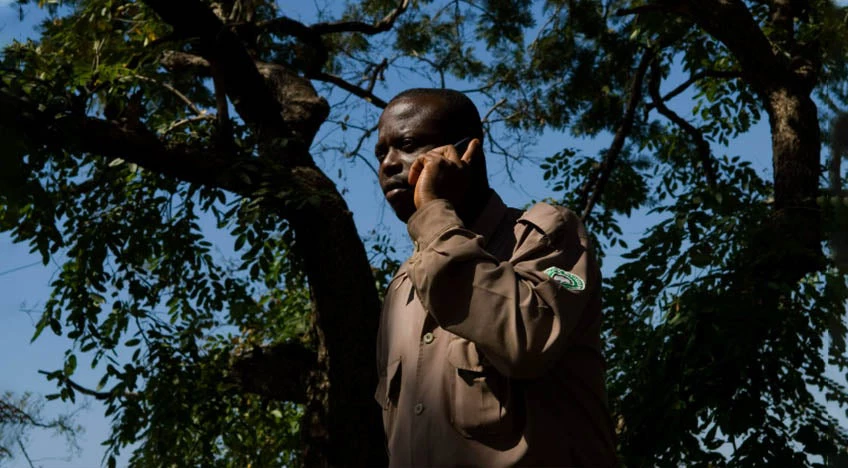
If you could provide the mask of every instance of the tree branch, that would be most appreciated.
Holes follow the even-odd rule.
[[[712,162],[710,148],[699,129],[698,129],[667,107],[659,92],[661,79],[661,71],[658,60],[652,63],[648,85],[649,93],[658,112],[667,118],[683,130],[691,137],[695,144],[700,163],[703,168],[706,180],[710,188],[714,189],[716,185],[716,177]]]
[[[198,108],[194,102],[190,100],[187,96],[168,83],[159,81],[142,75],[134,75],[137,79],[159,85],[170,91],[178,97],[182,101],[198,116],[205,115],[205,111]]]
[[[20,449],[28,463],[30,467],[31,468],[35,468],[35,466],[28,453],[23,443],[19,437],[17,440]]]
[[[0,399],[0,423],[6,423],[10,422],[14,424],[25,424],[42,428],[48,428],[49,424],[44,424],[37,420],[33,416],[22,409],[12,404],[8,403],[3,399]]]
[[[309,78],[330,83],[335,85],[369,102],[377,107],[382,109],[388,106],[386,102],[369,91],[346,81],[340,77],[323,72],[318,72],[309,76]]]
[[[184,52],[168,50],[162,53],[159,59],[160,63],[167,68],[172,70],[189,69],[195,69],[195,71],[202,72],[204,76],[210,74],[210,64],[208,60],[200,56]]]
[[[782,72],[787,71],[788,59],[777,52],[758,24],[745,4],[740,0],[685,0],[685,10],[683,14],[691,19],[706,32],[724,44],[741,65],[742,74],[757,91],[764,92],[775,82],[783,81]]]
[[[794,5],[799,0],[771,0],[769,4],[770,10],[769,21],[774,29],[774,39],[784,51],[791,53],[795,45],[795,28],[794,21],[797,16]]]
[[[343,21],[327,23],[319,23],[309,26],[311,30],[320,35],[327,34],[347,32],[358,32],[364,34],[371,35],[381,33],[390,30],[397,19],[409,6],[411,0],[402,0],[400,4],[392,11],[376,23],[370,24],[358,21]]]
[[[581,219],[585,222],[589,217],[594,206],[600,198],[607,182],[611,175],[618,157],[622,151],[626,138],[632,129],[637,107],[642,97],[642,84],[649,65],[656,55],[651,48],[644,52],[636,69],[631,83],[629,100],[621,122],[617,129],[612,142],[602,162],[595,172],[595,176],[590,178],[595,180],[587,183],[582,190],[581,197],[586,196],[591,189],[591,194],[582,210]],[[594,186],[590,189],[585,188]]]
[[[372,93],[377,81],[381,76],[387,67],[388,65],[388,61],[385,57],[371,72],[369,80],[369,84],[365,91]]]
[[[176,33],[199,38],[201,55],[210,62],[215,62],[216,66],[221,72],[221,78],[230,100],[244,121],[258,127],[263,140],[267,141],[278,138],[292,138],[297,141],[296,136],[283,120],[281,104],[270,90],[251,57],[236,34],[224,25],[209,7],[197,0],[184,0],[177,2],[166,0],[144,0],[166,23],[173,27]],[[298,161],[291,161],[296,165],[311,163],[308,154],[292,154]]]
[[[216,121],[217,120],[216,116],[209,114],[203,114],[187,118],[177,121],[173,122],[163,133],[163,135],[166,135],[177,129],[182,126],[191,123],[204,120]]]
[[[41,148],[55,148],[70,152],[95,154],[109,159],[120,158],[136,164],[145,169],[186,182],[202,184],[220,188],[244,195],[251,195],[263,178],[283,177],[280,171],[257,159],[219,153],[216,149],[196,148],[185,145],[170,145],[160,141],[155,133],[139,125],[123,125],[118,122],[103,120],[73,113],[64,109],[49,109],[25,98],[15,96],[13,92],[0,84],[0,127],[8,128],[18,132],[28,144]]]
[[[94,397],[99,400],[104,400],[113,396],[113,391],[103,392],[95,391],[78,384],[69,378],[59,373],[55,373],[39,370],[38,373],[49,376],[50,377],[55,376],[61,384],[67,385],[82,394]]]
[[[675,97],[683,92],[693,84],[705,78],[741,78],[742,76],[741,72],[737,71],[709,70],[704,70],[689,76],[691,77],[661,98],[662,101],[667,101]]]
[[[375,175],[375,181],[379,176],[378,172],[370,160],[360,154],[361,147],[364,143],[364,141],[372,135],[378,128],[377,124],[373,127],[366,129],[364,129],[362,134],[359,138],[356,145],[353,150],[346,153],[346,156],[350,156],[357,157],[363,161],[367,166]]]
[[[489,120],[490,115],[499,107],[503,105],[507,102],[507,98],[502,98],[491,107],[488,109],[484,116],[481,120],[481,123],[487,123]]]

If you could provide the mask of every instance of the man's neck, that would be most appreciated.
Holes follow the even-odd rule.
[[[484,190],[475,191],[462,211],[458,211],[457,214],[463,222],[466,227],[470,229],[474,224],[487,205],[488,201],[492,194],[492,189],[487,186]]]

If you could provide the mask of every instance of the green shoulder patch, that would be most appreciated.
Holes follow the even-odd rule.
[[[574,274],[557,267],[549,267],[543,272],[566,289],[571,290],[580,291],[585,289],[585,280]]]

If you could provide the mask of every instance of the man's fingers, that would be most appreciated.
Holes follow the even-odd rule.
[[[408,179],[409,185],[415,186],[421,174],[429,164],[438,164],[438,160],[443,158],[441,155],[427,153],[420,156],[411,164]]]
[[[414,187],[416,184],[420,175],[423,171],[425,165],[424,161],[425,157],[423,156],[416,159],[412,164],[409,171],[408,180],[409,185]]]
[[[473,157],[481,146],[481,142],[478,138],[474,138],[468,145],[465,152],[462,156],[461,161],[467,164],[471,163]]]
[[[456,148],[452,145],[447,145],[436,149],[438,150],[444,159],[446,159],[451,162],[458,164],[460,163],[460,156],[457,152]]]

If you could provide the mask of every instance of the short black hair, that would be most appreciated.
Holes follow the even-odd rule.
[[[483,139],[483,128],[479,113],[474,103],[463,93],[457,90],[442,88],[412,88],[404,91],[392,98],[389,104],[398,100],[406,98],[429,97],[438,99],[444,102],[456,117],[457,121],[469,126],[465,131],[469,137]]]

